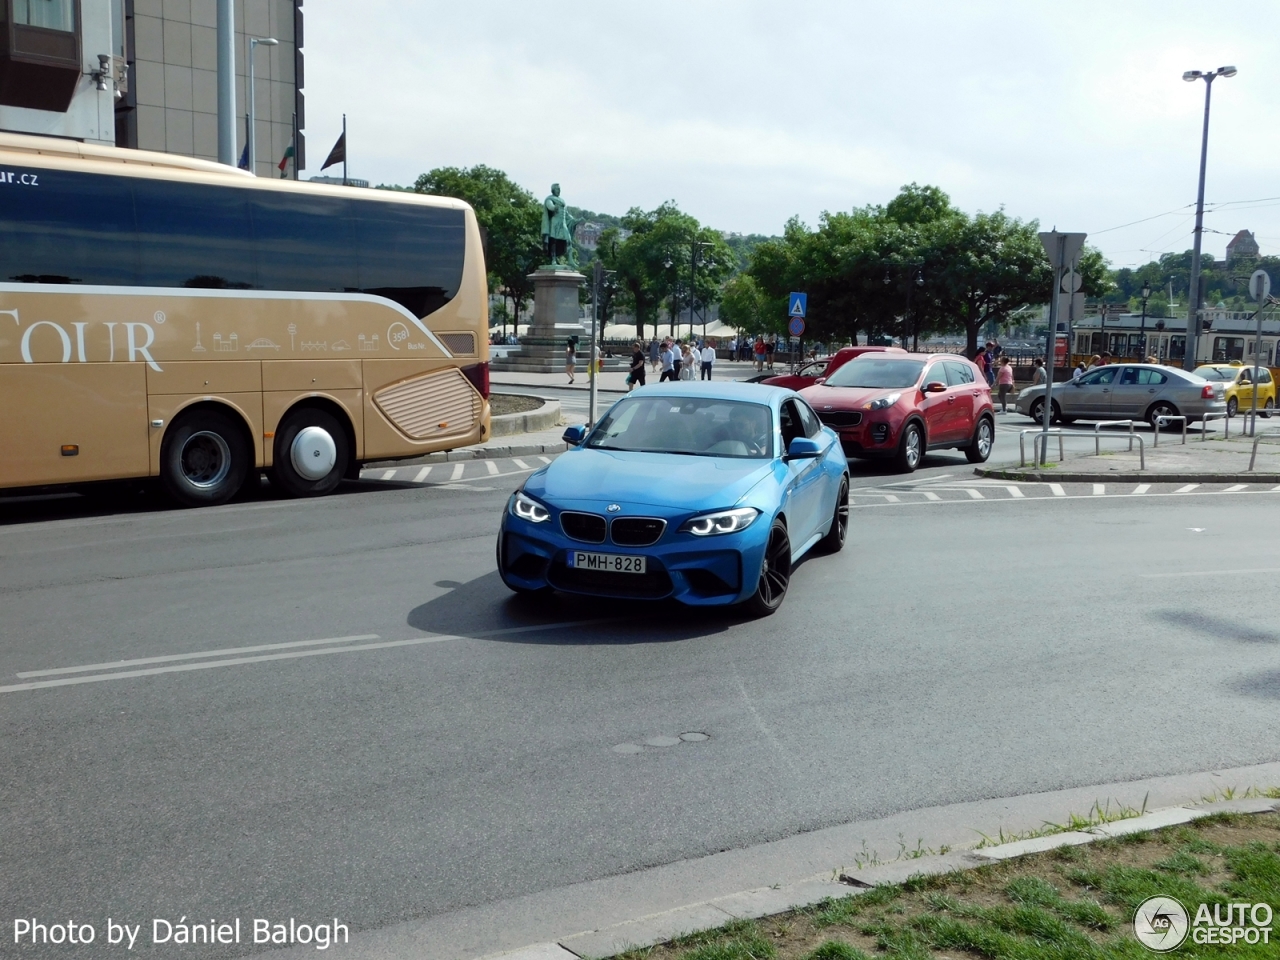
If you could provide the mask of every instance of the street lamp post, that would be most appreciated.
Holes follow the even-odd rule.
[[[1150,282],[1144,282],[1141,292],[1142,312],[1141,316],[1140,339],[1141,344],[1140,353],[1143,358],[1147,357],[1145,331],[1145,323],[1147,312],[1148,301],[1151,294]]]
[[[1206,84],[1198,190],[1190,280],[1190,295],[1185,354],[1183,368],[1191,371],[1196,365],[1196,342],[1199,332],[1201,304],[1200,273],[1204,196],[1211,94],[1213,80],[1219,76],[1232,77],[1238,73],[1234,66],[1225,66],[1212,71],[1189,70],[1183,73],[1183,79],[1189,83],[1202,78]]]
[[[247,157],[250,172],[256,176],[255,93],[254,55],[257,45],[273,46],[278,45],[278,40],[274,38],[264,38],[250,37],[249,42],[248,71],[249,83],[248,87],[247,136]]]
[[[699,250],[708,247],[713,247],[714,243],[697,241],[691,241],[691,269],[690,292],[690,339],[693,340],[693,330],[695,322],[696,276]],[[705,341],[705,314],[703,325]]]

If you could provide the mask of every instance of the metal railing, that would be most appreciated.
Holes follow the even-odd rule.
[[[1182,444],[1186,445],[1188,418],[1184,415],[1159,415],[1154,418],[1153,426],[1154,434],[1153,447],[1158,447],[1160,431],[1161,427],[1168,425],[1171,421],[1181,421],[1182,425]]]
[[[1063,434],[1061,428],[1051,428],[1047,432],[1041,428],[1022,429],[1019,435],[1020,457],[1020,465],[1025,467],[1025,436],[1033,433],[1033,465],[1047,458],[1047,446],[1043,458],[1038,455],[1039,438],[1043,437],[1047,445],[1049,435],[1056,435],[1059,441],[1059,462],[1064,460]]]
[[[1135,439],[1134,429],[1135,421],[1130,420],[1117,420],[1097,421],[1094,423],[1095,445],[1095,455],[1100,455],[1100,428],[1104,426],[1129,426],[1129,451],[1131,452],[1134,439]]]
[[[1250,472],[1254,471],[1257,452],[1260,440],[1265,437],[1280,438],[1280,433],[1273,432],[1271,433],[1255,433],[1251,450],[1251,456],[1247,470]]]
[[[1223,412],[1208,412],[1203,415],[1202,420],[1202,427],[1201,438],[1202,442],[1206,440],[1209,428],[1209,421],[1215,419],[1222,419],[1224,423],[1224,439],[1229,438],[1229,425],[1230,419],[1227,413]]]

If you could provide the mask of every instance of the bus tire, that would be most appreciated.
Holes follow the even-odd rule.
[[[186,506],[205,506],[221,504],[232,498],[243,487],[251,465],[251,453],[244,429],[231,415],[213,410],[201,409],[179,417],[166,433],[161,447],[160,474],[166,492],[176,501]]]
[[[332,492],[347,473],[350,463],[350,446],[346,431],[336,417],[326,411],[312,407],[303,407],[291,411],[276,430],[273,459],[272,480],[288,495],[296,497],[318,496]]]

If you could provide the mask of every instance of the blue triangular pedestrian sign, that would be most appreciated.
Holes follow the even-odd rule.
[[[804,318],[806,316],[807,304],[807,294],[802,292],[792,292],[789,296],[789,301],[788,316]]]

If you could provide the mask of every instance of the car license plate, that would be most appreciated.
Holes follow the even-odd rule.
[[[646,570],[646,557],[608,554],[579,551],[569,551],[569,566],[577,569],[602,571],[618,573],[645,574]]]

